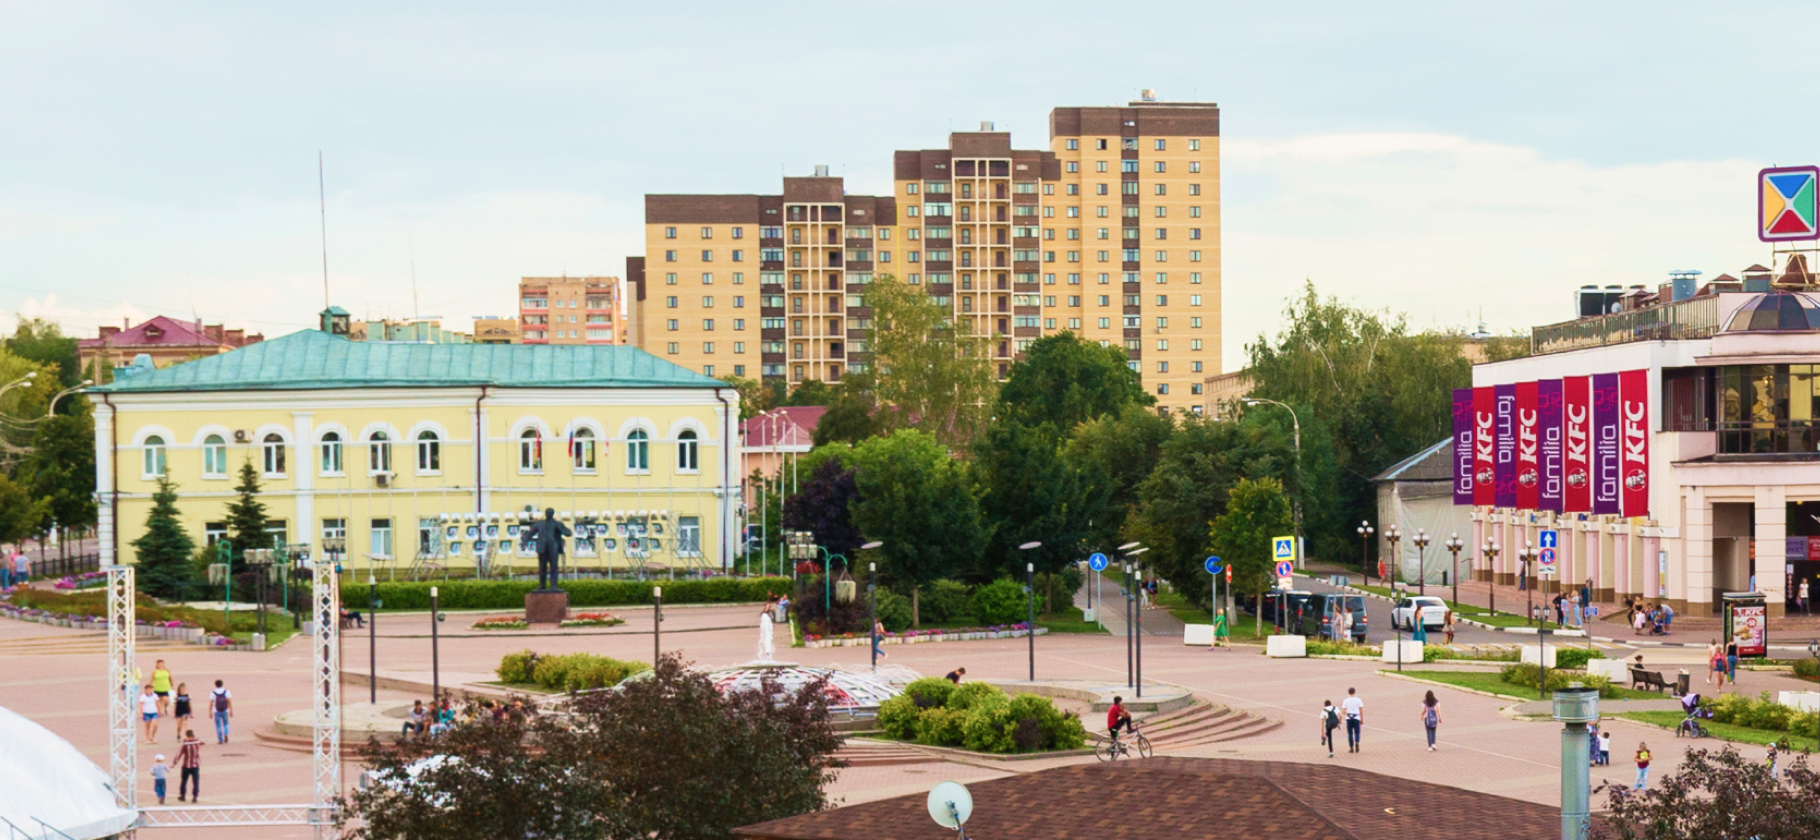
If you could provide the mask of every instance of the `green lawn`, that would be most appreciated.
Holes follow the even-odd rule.
[[[1401,673],[1407,677],[1490,693],[1521,700],[1543,699],[1536,690],[1504,681],[1498,671],[1414,671],[1406,670]],[[1663,699],[1666,695],[1652,692],[1638,691],[1615,686],[1616,695],[1613,699]]]
[[[1212,622],[1212,616],[1210,612],[1190,603],[1187,598],[1167,585],[1160,587],[1155,603],[1185,624],[1208,624]],[[1229,616],[1229,628],[1233,642],[1261,643],[1273,632],[1268,624],[1260,632],[1255,618],[1248,618],[1241,612],[1234,616]]]
[[[1522,615],[1499,611],[1494,612],[1474,605],[1462,605],[1449,601],[1439,593],[1452,590],[1437,586],[1437,592],[1433,597],[1438,597],[1461,618],[1466,618],[1499,627],[1535,626]],[[1396,599],[1400,596],[1419,594],[1409,590],[1393,590],[1388,587],[1378,586],[1354,586],[1358,589],[1388,598]]]
[[[1047,629],[1051,633],[1105,633],[1097,623],[1084,621],[1082,609],[1072,606],[1059,607],[1054,613],[1037,615],[1037,627]],[[941,622],[923,621],[917,629],[966,629],[980,626],[979,622],[970,617]]]
[[[1818,743],[1814,737],[1757,729],[1730,724],[1701,721],[1712,737],[1727,741],[1761,745],[1786,741],[1794,750],[1813,751]],[[1633,711],[1618,713],[1618,717],[1672,729],[1678,725],[1684,717],[1683,713],[1676,711]]]

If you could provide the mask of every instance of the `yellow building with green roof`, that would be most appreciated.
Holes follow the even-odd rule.
[[[257,467],[273,540],[319,550],[326,540],[344,542],[343,569],[364,579],[369,568],[379,575],[535,572],[535,548],[519,538],[520,523],[550,507],[576,531],[565,560],[569,568],[682,572],[724,569],[738,550],[738,394],[731,386],[630,347],[356,342],[334,333],[336,319],[325,312],[325,330],[308,330],[169,368],[125,368],[110,385],[94,388],[101,562],[134,562],[131,544],[143,531],[159,478],[175,482],[183,524],[198,543],[225,538],[227,511],[243,462]]]

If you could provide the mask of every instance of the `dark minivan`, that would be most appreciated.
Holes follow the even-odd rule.
[[[1354,643],[1364,644],[1367,636],[1368,617],[1363,596],[1354,594],[1334,593],[1312,595],[1302,611],[1296,632],[1301,635],[1330,640],[1334,629],[1334,618],[1337,611],[1343,610],[1350,613],[1349,635]]]

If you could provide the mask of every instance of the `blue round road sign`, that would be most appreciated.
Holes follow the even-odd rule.
[[[1107,568],[1109,564],[1107,556],[1102,553],[1095,553],[1089,556],[1088,563],[1091,569],[1097,572],[1103,571]]]
[[[1276,564],[1275,570],[1278,577],[1281,578],[1291,577],[1293,574],[1293,564],[1288,561],[1281,561]]]
[[[1217,556],[1210,556],[1205,561],[1204,566],[1207,572],[1212,575],[1216,575],[1220,574],[1223,568],[1221,559]]]

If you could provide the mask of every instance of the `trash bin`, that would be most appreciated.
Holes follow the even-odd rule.
[[[1685,696],[1690,692],[1690,677],[1689,672],[1683,669],[1678,672],[1674,693],[1678,697]]]

